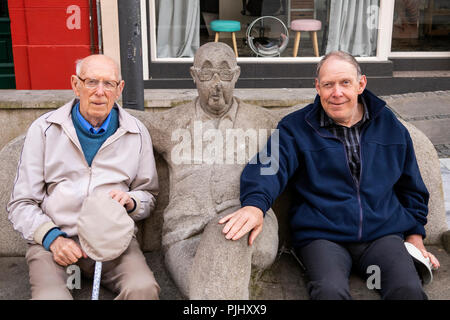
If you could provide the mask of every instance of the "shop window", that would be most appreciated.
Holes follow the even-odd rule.
[[[392,46],[391,51],[450,51],[450,2],[446,0],[395,0],[393,31],[392,36]]]
[[[242,30],[235,32],[237,49],[240,58],[255,57],[266,59],[270,57],[293,58],[296,32],[290,28],[292,21],[299,19],[313,19],[321,21],[321,27],[316,33],[319,56],[334,50],[343,50],[351,53],[356,56],[366,57],[375,56],[377,47],[379,0],[362,0],[358,1],[340,0],[187,0],[180,1],[174,0],[149,0],[154,2],[155,15],[156,53],[156,58],[180,58],[193,57],[198,47],[207,42],[215,41],[215,33],[211,26],[211,22],[215,20],[228,20],[239,21]],[[315,56],[314,38],[312,33],[306,31],[301,33],[300,42],[296,59]],[[233,47],[232,32],[221,32],[219,40]]]

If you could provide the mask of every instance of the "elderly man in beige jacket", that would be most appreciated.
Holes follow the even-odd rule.
[[[117,64],[111,59],[103,55],[91,55],[77,62],[76,75],[72,75],[71,82],[76,98],[54,111],[45,114],[32,123],[27,133],[10,201],[7,206],[10,221],[30,244],[26,254],[29,269],[32,299],[72,299],[71,294],[66,286],[67,276],[65,266],[77,263],[83,272],[91,273],[95,262],[88,257],[79,244],[77,222],[82,205],[86,198],[98,193],[108,194],[111,198],[124,206],[130,218],[135,221],[147,218],[155,205],[155,199],[158,189],[158,182],[150,135],[143,124],[120,107],[116,102],[124,87]],[[103,265],[103,284],[118,293],[117,299],[157,299],[160,289],[134,236],[128,247],[118,258]]]

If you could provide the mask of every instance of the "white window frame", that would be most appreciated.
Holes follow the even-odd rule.
[[[376,56],[370,57],[357,57],[358,62],[372,62],[387,61],[391,54],[391,46],[393,22],[394,10],[394,0],[380,0],[380,4],[378,22],[378,28],[377,51]],[[152,62],[163,62],[180,63],[193,62],[193,57],[179,58],[158,58],[156,51],[156,22],[155,1],[153,0],[141,0],[141,4],[145,1],[149,4],[150,24],[150,53]],[[237,57],[238,63],[244,62],[263,63],[316,63],[322,58],[318,57],[277,57]],[[148,59],[149,51],[146,42],[147,41],[146,30],[147,25],[146,18],[146,12],[145,8],[141,9],[142,23],[142,29],[144,70],[148,70]],[[144,80],[148,80],[148,71],[144,76]]]
[[[140,0],[141,23],[141,37],[142,47],[143,69],[143,79],[145,80],[149,80],[149,74],[148,57],[147,24],[146,0]],[[153,0],[149,2],[154,2]]]

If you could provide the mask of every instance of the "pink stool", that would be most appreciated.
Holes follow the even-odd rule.
[[[311,35],[313,41],[313,45],[316,58],[319,56],[318,47],[317,35],[317,31],[321,30],[321,21],[313,19],[298,19],[292,21],[290,26],[291,30],[296,31],[296,35],[294,45],[293,53],[293,57],[297,57],[298,50],[300,41],[300,35],[302,31],[309,31]]]

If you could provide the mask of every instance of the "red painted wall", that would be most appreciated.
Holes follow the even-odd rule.
[[[16,89],[70,89],[70,76],[75,73],[75,61],[91,54],[90,28],[89,17],[89,0],[8,0],[11,23],[11,31],[16,80]],[[95,1],[91,1],[93,5],[94,37],[95,54],[98,52],[97,39],[97,25]]]

